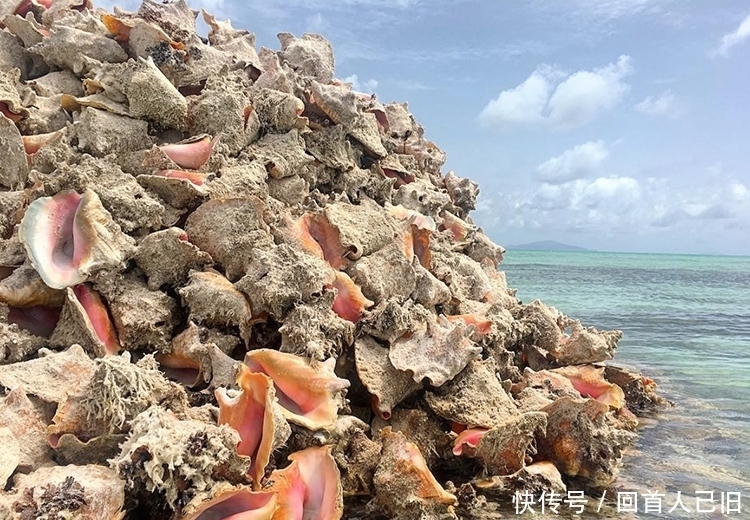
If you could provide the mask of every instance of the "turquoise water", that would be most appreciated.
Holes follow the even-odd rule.
[[[614,363],[635,368],[658,382],[660,394],[673,402],[674,406],[642,421],[639,441],[628,454],[617,487],[624,491],[665,493],[663,514],[646,514],[644,505],[639,506],[638,513],[626,518],[689,518],[693,519],[750,518],[750,257],[734,257],[576,252],[508,251],[500,268],[506,272],[509,286],[518,289],[517,297],[525,303],[537,298],[570,316],[601,329],[618,329],[624,332]],[[720,492],[741,493],[742,513],[721,514]],[[711,497],[698,491],[714,491],[716,511],[712,513],[696,512],[695,497]],[[666,513],[676,500],[678,490],[689,500],[682,500],[692,513]],[[711,509],[711,502],[702,502],[702,509]]]

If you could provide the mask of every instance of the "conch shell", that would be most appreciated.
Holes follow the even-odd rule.
[[[253,479],[253,487],[256,491],[261,489],[261,482],[273,451],[285,442],[291,434],[291,429],[284,418],[276,400],[273,381],[264,374],[251,372],[249,368],[243,365],[236,381],[242,390],[238,395],[230,398],[225,389],[217,389],[215,395],[220,407],[218,424],[227,424],[237,430],[241,439],[237,449],[239,455],[249,455],[252,459],[250,473]]]
[[[336,377],[332,368],[332,363],[325,362],[314,368],[309,359],[268,349],[259,349],[248,352],[244,362],[251,371],[261,373],[270,377],[273,381],[278,399],[285,417],[291,422],[312,430],[328,427],[334,423],[337,416],[338,406],[333,394],[348,388],[350,381]]]
[[[75,191],[65,191],[51,197],[43,197],[30,204],[21,222],[19,236],[34,267],[48,286],[56,290],[77,285],[86,281],[90,275],[102,269],[118,267],[135,252],[134,240],[122,232],[109,213],[102,205],[98,195],[90,189],[86,189],[82,196]]]
[[[286,469],[273,472],[271,479],[273,483],[269,490],[278,492],[279,508],[273,518],[275,520],[339,520],[343,514],[343,494],[338,467],[331,453],[331,445],[306,449],[292,454],[288,457],[292,462]]]

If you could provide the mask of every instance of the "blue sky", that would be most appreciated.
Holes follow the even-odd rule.
[[[320,32],[334,43],[338,77],[356,83],[357,89],[375,92],[382,101],[407,101],[417,120],[426,128],[426,135],[449,155],[445,170],[476,180],[481,186],[480,206],[472,217],[496,242],[507,244],[552,239],[600,250],[621,251],[750,254],[750,3],[743,0],[338,0],[254,0],[248,3],[230,0],[187,1],[194,8],[202,7],[257,34],[258,45],[278,49],[277,32]],[[138,1],[97,3],[135,9]]]

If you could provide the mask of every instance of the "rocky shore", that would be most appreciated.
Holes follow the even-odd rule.
[[[411,519],[500,518],[516,492],[598,491],[614,485],[624,451],[637,436],[638,415],[660,404],[653,380],[604,363],[614,357],[620,331],[596,331],[538,301],[520,303],[498,268],[504,254],[470,219],[479,190],[475,182],[441,170],[446,158],[402,103],[385,103],[335,78],[333,46],[320,35],[279,33],[280,50],[257,49],[254,35],[180,2],[166,4],[145,0],[137,12],[106,12],[83,0],[0,0],[0,345],[0,519],[289,519],[390,518]],[[196,33],[197,15],[211,28],[206,39]]]

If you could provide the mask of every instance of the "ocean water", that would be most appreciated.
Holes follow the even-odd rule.
[[[613,364],[634,368],[657,381],[659,393],[675,405],[642,420],[638,442],[628,453],[616,487],[623,492],[637,493],[636,513],[625,506],[623,493],[621,512],[607,516],[601,514],[583,515],[589,518],[629,518],[750,519],[750,257],[522,251],[508,251],[500,268],[506,273],[509,286],[518,289],[517,297],[525,303],[537,298],[561,311],[599,329],[618,329],[624,332]],[[671,513],[666,512],[677,502],[678,491],[688,512],[679,507]],[[739,496],[741,512],[735,512],[738,505],[731,501]],[[722,492],[726,504],[722,513]],[[660,501],[662,513],[655,511]]]

